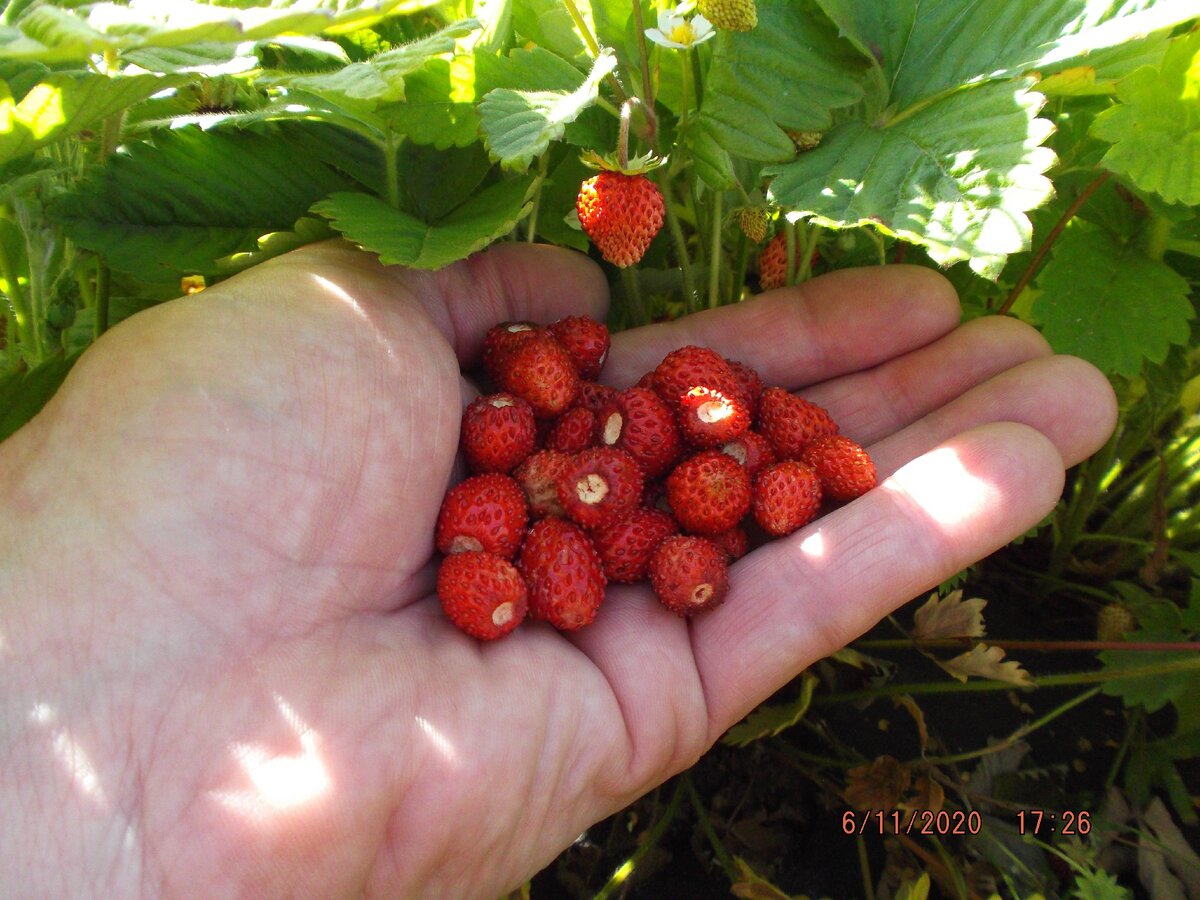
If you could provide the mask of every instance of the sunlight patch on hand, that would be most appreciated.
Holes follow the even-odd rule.
[[[989,505],[997,501],[995,486],[971,473],[953,448],[943,447],[930,452],[906,464],[881,485],[879,489],[904,495],[918,508],[939,525],[953,527],[977,517]]]
[[[818,530],[804,538],[799,545],[800,552],[806,556],[813,559],[821,559],[826,553],[825,539],[823,533]]]
[[[395,352],[393,346],[386,338],[361,303],[342,287],[326,277],[312,273],[310,277],[327,293],[350,308],[356,316],[369,326],[378,343],[382,346],[389,357],[395,357]]]
[[[250,783],[250,789],[214,792],[214,796],[224,805],[253,818],[259,818],[269,812],[286,811],[309,804],[329,790],[331,779],[318,751],[318,736],[283,698],[276,693],[274,697],[276,707],[300,742],[300,752],[292,755],[269,753],[262,745],[235,743],[229,749]]]
[[[70,781],[81,795],[98,804],[105,804],[107,800],[98,772],[90,757],[68,729],[54,726],[57,719],[57,711],[47,703],[37,703],[31,711],[29,720],[50,730],[52,752],[65,771]]]

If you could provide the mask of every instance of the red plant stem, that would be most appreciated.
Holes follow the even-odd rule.
[[[1104,171],[1081,191],[1079,195],[1067,208],[1051,230],[1006,298],[1001,308],[997,311],[997,315],[1005,315],[1038,271],[1045,257],[1068,223],[1078,212],[1091,196],[1107,181],[1111,173]]]

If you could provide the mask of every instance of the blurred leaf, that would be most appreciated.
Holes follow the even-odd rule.
[[[389,205],[377,197],[359,193],[338,193],[312,207],[314,211],[330,219],[334,227],[346,237],[380,256],[381,262],[435,270],[464,258],[510,232],[529,211],[530,204],[527,200],[533,182],[528,178],[500,182],[486,189],[437,223],[427,223]]]
[[[1102,165],[1128,178],[1141,189],[1155,192],[1169,203],[1181,202],[1192,206],[1200,202],[1200,30],[1172,42],[1159,69],[1144,67],[1125,78],[1117,86],[1118,104],[1100,114],[1092,125],[1091,134],[1113,144],[1104,157]]]
[[[1198,659],[1195,653],[1163,651],[1104,650],[1097,655],[1109,677],[1104,683],[1104,694],[1121,698],[1126,706],[1142,705],[1148,712],[1153,712],[1186,693],[1200,691],[1200,668],[1184,669],[1157,673],[1151,676],[1136,674],[1124,678],[1121,673],[1127,670]],[[1128,636],[1130,640],[1176,639],[1139,630]]]
[[[113,76],[52,74],[25,93],[20,102],[14,103],[6,85],[0,81],[0,164],[101,123],[106,118],[159,91],[180,83],[182,79],[166,79],[151,75]]]
[[[949,660],[935,660],[940,667],[960,681],[965,682],[971,676],[997,680],[1023,687],[1034,687],[1035,682],[1028,672],[1016,661],[1004,661],[1005,653],[1002,648],[983,644],[976,644],[972,649]]]
[[[923,872],[917,879],[906,881],[897,889],[893,896],[893,900],[928,900],[931,883],[930,874]]]
[[[160,133],[150,142],[131,144],[124,153],[92,173],[76,189],[52,202],[48,213],[78,245],[102,254],[113,268],[142,275],[161,269],[204,273],[213,271],[216,259],[255,248],[261,235],[290,229],[315,201],[350,186],[346,179],[315,158],[290,145],[251,132],[221,133],[185,129]]]
[[[1200,898],[1200,856],[1191,845],[1160,799],[1155,797],[1144,812],[1143,820],[1157,840],[1150,852],[1157,852],[1169,870],[1182,882],[1189,898]]]
[[[275,0],[268,6],[259,5],[243,8],[182,0],[132,0],[128,4],[96,3],[69,9],[44,4],[33,6],[12,25],[0,26],[0,57],[35,59],[45,62],[86,61],[89,57],[110,50],[129,50],[146,47],[176,47],[203,42],[228,43],[262,40],[279,36],[345,32],[366,26],[402,9],[401,0]]]
[[[1043,333],[1056,351],[1081,356],[1105,371],[1132,377],[1140,371],[1144,359],[1161,363],[1171,344],[1185,344],[1190,338],[1189,320],[1194,316],[1186,280],[1163,263],[1150,259],[1134,241],[1120,242],[1105,231],[1081,226],[1069,227],[1054,246],[1051,256],[1036,281],[1042,292],[1032,307],[1032,315],[1043,327]]]
[[[734,896],[748,900],[794,900],[791,896],[774,886],[771,882],[757,874],[745,860],[735,855],[734,863],[738,873],[739,880],[731,886],[731,892]]]
[[[483,132],[489,148],[505,169],[525,171],[531,162],[545,152],[551,141],[562,139],[566,126],[597,100],[600,81],[616,67],[616,57],[606,51],[598,57],[590,73],[577,88],[569,93],[558,91],[529,91],[498,88],[486,94],[479,106]]]
[[[1075,900],[1132,900],[1133,896],[1132,892],[1120,885],[1116,876],[1101,869],[1090,869],[1077,875],[1072,886],[1072,892],[1070,896]]]
[[[791,727],[801,720],[809,707],[818,678],[807,670],[801,674],[800,693],[798,697],[787,703],[775,705],[761,705],[742,722],[732,727],[722,739],[723,743],[734,746],[742,747],[760,739],[774,736]]]
[[[978,598],[963,601],[961,589],[952,592],[943,598],[934,593],[914,615],[914,637],[921,640],[962,637],[978,638],[984,636],[985,628],[982,612],[988,601]]]
[[[201,73],[206,75],[237,74],[255,68],[259,63],[258,55],[245,51],[245,45],[237,44],[206,42],[198,42],[180,47],[150,47],[129,51],[123,55],[124,60],[151,72],[162,73]]]
[[[67,357],[57,356],[32,369],[0,377],[0,441],[5,439],[36,415],[55,392],[66,377],[79,355],[75,354]]]

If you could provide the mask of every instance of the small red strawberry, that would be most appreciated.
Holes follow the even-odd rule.
[[[784,231],[780,231],[762,250],[759,257],[759,279],[761,288],[765,291],[783,287],[787,282],[787,262],[786,235]]]
[[[482,353],[482,359],[485,370],[492,379],[499,382],[500,362],[507,352],[539,330],[540,326],[528,321],[504,322],[489,329],[485,336]]]
[[[839,435],[830,435],[814,441],[805,447],[800,458],[815,470],[820,480],[824,495],[836,500],[850,500],[863,495],[877,484],[876,468],[868,453],[863,447],[847,437]]]
[[[494,640],[513,631],[525,617],[528,609],[526,584],[513,564],[500,556],[484,552],[465,552],[446,557],[440,567],[437,580],[437,592],[445,612],[457,627],[472,636],[482,640]]]
[[[732,529],[751,508],[751,482],[746,470],[731,457],[716,449],[698,453],[680,463],[666,479],[667,497],[673,514],[684,530],[696,534],[713,535]]]
[[[448,492],[443,501],[436,526],[435,541],[438,550],[448,555],[471,551],[485,551],[506,558],[512,558],[519,547],[528,519],[525,494],[518,483],[506,474],[488,473],[467,478]]]
[[[694,387],[684,394],[679,401],[678,420],[683,437],[689,445],[699,448],[711,448],[719,446],[742,435],[749,429],[751,420],[750,415],[742,398],[725,394],[717,390],[705,387]]]
[[[670,408],[652,391],[645,388],[635,387],[621,392],[602,408],[597,418],[597,436],[599,445],[615,447],[626,451],[636,459],[650,478],[656,478],[671,467],[678,459],[682,451],[682,444],[675,418]]]
[[[746,532],[740,525],[728,530],[707,538],[727,552],[731,560],[738,560],[748,552],[749,540]]]
[[[543,445],[546,449],[556,450],[567,453],[578,453],[593,446],[596,417],[589,409],[577,405],[554,421],[545,438]]]
[[[534,453],[514,471],[513,477],[522,488],[528,501],[530,515],[535,518],[553,515],[565,518],[566,513],[558,499],[557,488],[557,481],[564,474],[571,464],[571,456],[565,453],[553,450],[542,450]]]
[[[614,388],[606,385],[602,385],[595,382],[584,380],[580,386],[580,393],[575,405],[587,408],[599,417],[603,407],[617,397],[620,392]]]
[[[689,345],[670,352],[655,369],[652,374],[652,388],[672,409],[676,408],[681,397],[694,387],[707,387],[731,395],[739,391],[737,376],[722,356],[711,348]]]
[[[496,378],[505,391],[523,398],[530,404],[536,417],[543,419],[552,418],[561,414],[573,405],[579,394],[580,379],[570,355],[562,345],[546,329],[539,329],[501,351],[497,364]]]
[[[747,404],[749,413],[752,419],[756,417],[760,398],[764,385],[761,377],[755,369],[737,360],[727,360],[727,364],[733,371],[741,389],[742,395]]]
[[[652,588],[664,606],[681,616],[686,616],[721,605],[728,591],[728,556],[725,550],[705,538],[690,536],[669,537],[660,544],[650,563],[649,574]]]
[[[798,459],[805,446],[818,438],[837,433],[838,427],[825,409],[793,395],[781,387],[771,387],[764,390],[760,399],[758,429],[772,444],[779,459]]]
[[[560,320],[549,326],[549,330],[566,349],[571,356],[581,377],[586,380],[593,381],[599,376],[607,357],[611,343],[609,332],[605,324],[586,316],[572,316]]]
[[[644,472],[632,456],[623,450],[611,447],[602,447],[583,451],[572,458],[570,464],[557,480],[558,499],[570,519],[587,528],[595,528],[621,519],[637,508],[641,501],[644,487]]]
[[[590,539],[578,526],[557,517],[547,517],[530,528],[521,550],[517,565],[528,586],[529,613],[531,618],[545,620],[559,630],[574,630],[592,622],[604,598],[605,579],[600,559]]]
[[[721,450],[745,467],[752,481],[763,468],[776,462],[777,458],[772,444],[758,432],[749,431],[726,443]]]
[[[591,535],[602,562],[605,574],[610,583],[634,583],[645,579],[650,559],[660,543],[667,538],[678,533],[678,525],[671,516],[661,510],[639,508],[620,521],[595,529]]]
[[[576,208],[582,228],[608,262],[622,268],[635,264],[641,259],[663,224],[664,210],[663,198],[657,186],[643,174],[626,174],[615,171],[602,171],[582,183],[576,202]]]
[[[786,460],[765,468],[754,481],[752,506],[755,519],[768,534],[779,537],[789,534],[811,521],[819,510],[822,495],[820,481],[815,471],[804,463],[792,460]]]
[[[511,394],[500,393],[479,397],[467,406],[462,419],[461,444],[469,466],[476,472],[509,472],[533,452],[536,432],[533,411],[527,402]]]

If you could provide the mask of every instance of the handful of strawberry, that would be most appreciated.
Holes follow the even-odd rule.
[[[593,622],[609,582],[632,583],[648,579],[662,604],[683,617],[721,605],[728,591],[728,565],[755,544],[791,533],[816,517],[826,502],[851,500],[876,486],[875,466],[863,448],[841,434],[827,411],[778,387],[765,387],[755,370],[705,347],[686,346],[671,352],[635,386],[622,391],[596,383],[611,345],[605,325],[585,317],[568,317],[546,327],[524,322],[499,324],[489,331],[483,349],[484,368],[501,391],[476,398],[464,412],[461,447],[472,475],[448,491],[437,520],[435,543],[444,556],[436,587],[445,612],[461,630],[486,641],[510,633],[527,616],[569,631]]]

